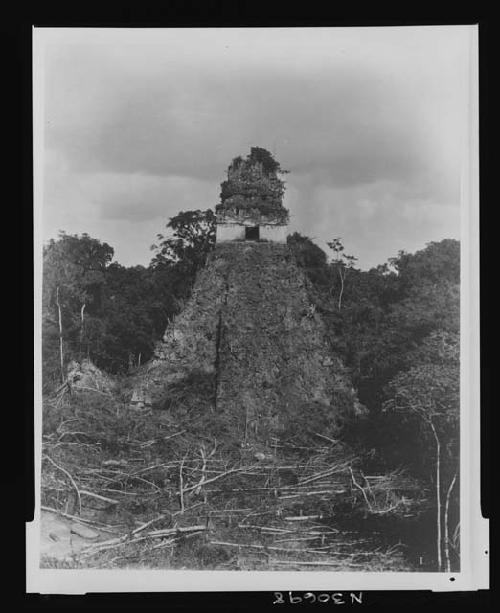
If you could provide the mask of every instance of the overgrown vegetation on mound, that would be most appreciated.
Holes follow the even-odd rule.
[[[340,361],[327,345],[322,322],[311,307],[304,285],[304,274],[289,257],[287,247],[275,244],[243,244],[237,245],[219,245],[215,252],[215,259],[225,261],[226,287],[221,299],[220,322],[220,340],[218,346],[218,370],[217,409],[225,413],[228,420],[239,420],[241,437],[265,440],[290,430],[292,421],[298,424],[301,412],[335,431],[335,425],[350,417],[356,399]]]
[[[218,245],[206,266],[198,275],[191,297],[180,314],[171,323],[155,351],[155,357],[137,377],[137,397],[147,395],[154,406],[167,407],[179,397],[180,389],[208,414],[221,415],[242,440],[257,438],[262,441],[290,430],[292,422],[297,425],[303,412],[333,433],[347,419],[353,415],[356,397],[342,363],[326,343],[324,327],[311,305],[304,286],[304,275],[291,259],[287,248],[283,244],[242,244],[236,245]],[[200,384],[205,382],[208,387],[199,391]]]

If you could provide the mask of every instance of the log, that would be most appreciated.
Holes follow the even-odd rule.
[[[284,564],[291,565],[314,566],[330,566],[339,568],[344,566],[363,567],[367,566],[364,564],[358,564],[350,562],[344,561],[333,562],[321,561],[308,561],[290,560],[286,560],[272,559],[274,560],[269,560],[269,564]]]
[[[161,520],[168,516],[170,516],[170,514],[163,514],[143,524],[134,530],[132,531],[132,535],[134,535],[142,531],[154,523]]]
[[[284,517],[283,519],[286,521],[305,521],[322,519],[324,515],[312,515],[308,516],[296,516]]]
[[[219,541],[209,541],[209,544],[223,546],[242,548],[249,548],[261,550],[266,551],[278,551],[288,553],[303,553],[316,554],[327,555],[327,553],[313,550],[288,548],[271,546],[250,544],[235,543]]]
[[[147,536],[155,538],[165,536],[171,535],[179,533],[187,533],[197,531],[203,531],[207,530],[207,525],[195,525],[197,526],[179,527],[174,528],[158,530],[147,533]]]
[[[89,491],[84,490],[80,490],[80,494],[82,495],[86,495],[88,496],[114,505],[119,504],[119,501],[114,499],[109,498]]]
[[[278,499],[281,500],[294,498],[298,498],[317,495],[330,494],[340,494],[345,493],[345,490],[336,491],[334,490],[321,490],[317,491],[307,492],[302,492],[285,496],[279,496]]]
[[[121,537],[100,542],[90,546],[82,551],[82,555],[86,557],[98,554],[102,551],[108,550],[113,548],[143,541],[150,538],[163,538],[171,535],[188,533],[201,532],[207,529],[206,526],[193,526],[189,527],[177,528],[150,532],[142,536],[130,535],[128,534]]]

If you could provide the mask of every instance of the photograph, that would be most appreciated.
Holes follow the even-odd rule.
[[[413,581],[484,583],[485,525],[479,525],[478,248],[477,26],[439,26],[276,28],[33,28],[35,379],[36,519],[27,550],[37,576],[55,577],[64,591],[66,578],[120,576],[129,571],[172,577],[236,577],[334,577],[336,573]]]

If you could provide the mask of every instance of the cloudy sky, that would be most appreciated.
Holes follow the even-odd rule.
[[[251,146],[262,146],[273,152],[283,168],[288,169],[285,203],[291,214],[290,230],[312,237],[322,248],[333,237],[342,237],[347,252],[357,256],[362,269],[382,263],[402,249],[413,252],[432,240],[460,236],[460,180],[467,132],[468,60],[471,28],[451,27],[268,29],[174,29],[139,30],[79,29],[35,30],[35,127],[42,140],[35,157],[39,164],[43,193],[40,201],[43,239],[55,238],[60,229],[73,234],[85,232],[114,246],[116,259],[124,265],[147,264],[151,258],[150,246],[169,218],[182,210],[215,207],[227,166],[234,156],[248,153]]]

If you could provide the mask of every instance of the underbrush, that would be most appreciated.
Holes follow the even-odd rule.
[[[399,517],[417,515],[425,501],[416,484],[402,473],[364,476],[358,459],[341,441],[324,434],[327,424],[317,423],[314,413],[308,409],[309,420],[266,446],[241,443],[222,420],[209,408],[210,382],[199,377],[190,397],[183,388],[173,388],[164,409],[142,414],[114,397],[90,391],[45,401],[43,419],[42,477],[42,509],[95,528],[101,536],[67,562],[43,559],[44,567],[121,567],[286,570],[409,570],[397,538],[385,539],[383,534],[364,532],[362,520],[356,533],[349,526],[348,517]]]

